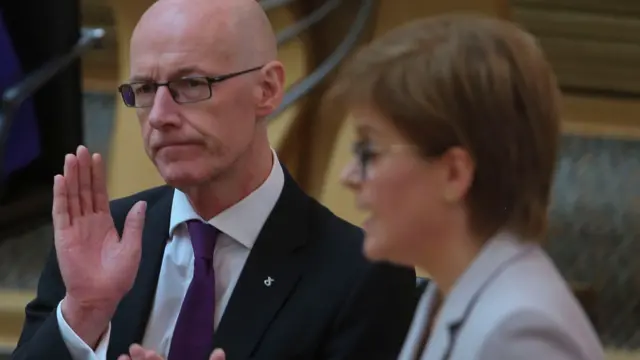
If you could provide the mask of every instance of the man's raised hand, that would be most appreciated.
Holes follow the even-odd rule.
[[[132,288],[139,265],[141,254],[141,240],[146,208],[146,202],[137,202],[127,215],[121,239],[114,225],[110,211],[102,160],[99,154],[91,155],[86,147],[79,146],[76,154],[68,154],[65,158],[64,175],[56,175],[54,179],[52,212],[56,252],[61,273],[67,292],[62,307],[63,316],[72,329],[90,346],[95,344],[106,329],[116,307],[121,299]]]

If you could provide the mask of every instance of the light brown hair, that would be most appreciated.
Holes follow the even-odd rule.
[[[438,157],[454,146],[464,147],[475,163],[474,179],[466,199],[473,231],[488,236],[500,229],[510,230],[526,238],[540,239],[546,230],[547,214],[559,136],[559,89],[551,68],[534,37],[510,22],[477,15],[448,15],[424,19],[409,23],[388,33],[362,49],[345,67],[330,92],[330,97],[348,106],[365,105],[378,111],[411,142],[416,144],[425,158]]]

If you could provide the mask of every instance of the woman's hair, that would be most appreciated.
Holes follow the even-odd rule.
[[[346,106],[367,106],[378,111],[428,158],[436,157],[457,146],[466,149],[474,161],[475,167],[474,179],[466,199],[473,231],[488,236],[502,228],[513,231],[526,238],[539,238],[546,230],[547,214],[559,136],[559,89],[551,68],[534,37],[510,22],[475,15],[450,15],[429,18],[409,23],[388,33],[359,51],[344,68],[330,92],[330,97]]]

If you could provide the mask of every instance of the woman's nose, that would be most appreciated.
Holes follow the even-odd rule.
[[[361,172],[361,167],[355,159],[352,159],[343,169],[340,178],[341,183],[345,186],[354,191],[356,191],[360,188],[362,180]]]

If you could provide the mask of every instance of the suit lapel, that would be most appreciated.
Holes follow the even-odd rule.
[[[143,233],[141,262],[133,288],[122,300],[112,321],[110,345],[107,358],[114,359],[120,355],[128,352],[129,346],[133,343],[141,343],[153,303],[163,256],[168,234],[173,189],[167,187],[166,191],[156,203],[148,208]]]
[[[248,358],[259,342],[271,322],[298,282],[304,264],[301,252],[294,251],[305,244],[308,230],[308,217],[310,200],[297,186],[289,175],[285,173],[285,184],[281,195],[258,237],[243,269],[214,337],[214,346],[224,349],[229,359],[243,359]]]

